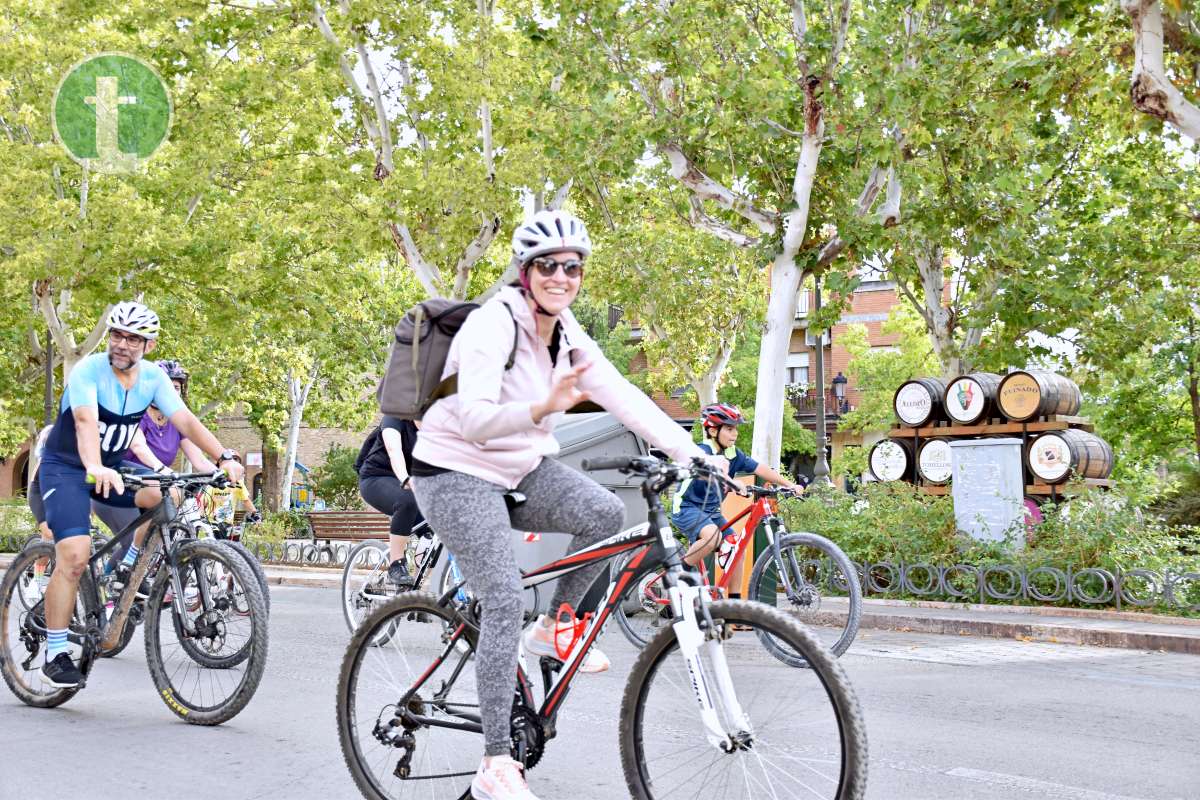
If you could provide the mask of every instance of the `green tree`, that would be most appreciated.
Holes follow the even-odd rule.
[[[849,325],[840,341],[849,354],[848,376],[861,393],[859,405],[844,416],[839,424],[840,429],[856,432],[886,430],[894,420],[893,398],[898,387],[907,380],[938,373],[940,366],[929,341],[924,321],[909,306],[896,306],[882,326],[882,333],[899,337],[894,345],[887,348],[874,348],[869,344],[866,327],[860,324]]]

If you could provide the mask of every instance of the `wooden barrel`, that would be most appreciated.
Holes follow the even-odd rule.
[[[894,396],[893,405],[895,413],[901,424],[910,427],[920,427],[945,418],[942,408],[945,385],[940,379],[927,377],[907,381],[898,388]]]
[[[958,377],[948,384],[943,399],[943,407],[949,419],[959,425],[970,425],[987,421],[995,407],[995,396],[1001,380],[999,375],[992,373],[978,372]]]
[[[894,481],[913,481],[914,467],[913,442],[902,439],[887,438],[877,442],[871,449],[868,462],[870,471],[877,480],[885,482]]]
[[[918,452],[917,461],[917,469],[920,476],[928,483],[939,485],[950,483],[952,473],[951,458],[951,450],[948,439],[930,439],[923,442]]]
[[[1038,437],[1031,443],[1027,456],[1027,463],[1032,474],[1047,483],[1055,484],[1067,481],[1073,474],[1086,478],[1107,478],[1111,473],[1113,466],[1113,451],[1108,443],[1094,434],[1078,429],[1048,432]]]
[[[1082,404],[1082,395],[1077,385],[1070,379],[1047,370],[1031,369],[1011,372],[1002,379],[997,395],[997,403],[1000,410],[1007,418],[1016,421],[1026,421],[1040,416],[1077,414]]]

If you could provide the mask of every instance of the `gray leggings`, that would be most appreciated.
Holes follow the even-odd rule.
[[[518,653],[524,605],[520,574],[511,541],[513,531],[574,533],[568,553],[581,549],[621,531],[626,509],[621,501],[590,478],[551,459],[546,459],[520,482],[517,488],[528,500],[510,514],[503,499],[505,487],[457,471],[411,480],[420,507],[430,525],[453,554],[473,593],[480,599],[483,608],[479,643],[476,655],[476,671],[486,756],[510,753],[510,717],[515,688]],[[550,605],[552,614],[564,602],[577,605],[604,563],[576,571],[560,579]]]

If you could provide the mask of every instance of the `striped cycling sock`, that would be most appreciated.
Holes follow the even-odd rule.
[[[59,653],[68,653],[68,629],[47,629],[47,642],[46,661],[50,663]]]
[[[121,563],[124,566],[132,567],[134,564],[140,552],[140,548],[135,545],[131,545],[124,557]]]

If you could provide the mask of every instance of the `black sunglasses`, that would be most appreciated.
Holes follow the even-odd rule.
[[[538,271],[541,276],[548,278],[553,277],[560,267],[567,278],[573,279],[582,276],[584,261],[577,259],[570,259],[564,262],[560,262],[552,258],[540,257],[530,261],[530,265]]]

